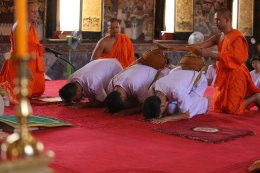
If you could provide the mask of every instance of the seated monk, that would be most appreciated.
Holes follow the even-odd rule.
[[[125,68],[134,63],[134,49],[130,39],[129,39],[127,35],[123,34],[120,34],[120,28],[119,21],[116,19],[111,19],[110,21],[109,32],[110,34],[100,39],[97,44],[92,55],[91,60],[93,60],[101,58],[114,58],[118,60],[121,64],[123,68]]]
[[[39,41],[37,33],[34,27],[33,22],[37,19],[38,15],[38,5],[36,2],[28,1],[28,22],[29,20],[28,29],[28,51],[31,58],[28,63],[29,73],[29,79],[30,77],[28,88],[29,86],[29,97],[35,96],[39,96],[44,93],[45,88],[44,69],[43,48]],[[8,95],[11,99],[10,101],[14,103],[15,101],[15,95],[13,92],[15,85],[14,81],[17,76],[17,71],[16,67],[17,63],[14,58],[15,54],[15,34],[17,26],[17,23],[15,23],[12,30],[10,35],[11,47],[10,58],[5,61],[0,74],[0,78],[1,88],[7,90],[6,92],[12,96]],[[8,88],[12,88],[8,90]],[[8,91],[11,90],[11,94],[10,91]]]

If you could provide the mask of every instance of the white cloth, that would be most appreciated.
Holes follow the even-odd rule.
[[[83,96],[89,98],[90,100],[95,99],[101,102],[103,102],[105,99],[107,95],[106,89],[111,79],[118,73],[122,70],[122,67],[119,62],[115,59],[98,59],[93,61],[92,61],[87,64],[72,74],[71,78],[69,81],[73,82],[77,82],[82,86],[83,90]]]
[[[209,65],[208,68],[206,75],[206,77],[207,79],[212,81],[210,85],[213,86],[215,82],[216,76],[216,68],[213,67],[213,65]]]
[[[4,112],[4,101],[2,96],[0,94],[0,116],[2,116]]]
[[[204,74],[203,73],[200,79],[196,85],[193,84],[199,73],[198,71],[184,70],[183,70],[179,68],[173,70],[166,76],[158,80],[155,84],[155,91],[157,92],[159,91],[165,94],[168,99],[169,103],[172,104],[173,101],[177,102],[178,109],[183,113],[189,111],[190,115],[190,117],[192,117],[197,114],[202,114],[206,112],[208,107],[208,99],[204,97],[203,96],[204,93],[207,87],[207,80]],[[171,112],[175,112],[173,111],[171,107]],[[170,105],[171,106],[175,107],[174,106],[174,105]]]
[[[108,87],[108,92],[112,92],[115,86],[119,86],[123,88],[126,92],[128,96],[129,97],[136,97],[140,103],[144,103],[143,102],[149,95],[149,94],[148,90],[155,77],[157,73],[157,70],[149,66],[138,64],[136,64],[115,76],[111,81]]]
[[[260,72],[257,73],[255,70],[252,70],[250,73],[251,76],[254,83],[257,88],[260,88]]]

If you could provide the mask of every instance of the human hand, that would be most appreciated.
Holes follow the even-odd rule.
[[[202,49],[202,47],[198,45],[194,44],[190,44],[192,45],[187,45],[186,48],[191,52],[196,53],[197,51]]]
[[[206,50],[208,49],[200,48],[188,47],[188,48],[190,51],[198,56],[203,56],[203,57],[207,56],[208,51]]]
[[[152,118],[154,119],[150,119],[150,122],[153,124],[161,124],[166,122],[168,121],[164,118]]]

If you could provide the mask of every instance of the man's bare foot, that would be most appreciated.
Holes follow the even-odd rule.
[[[255,161],[252,165],[249,165],[251,166],[247,169],[251,172],[254,171],[259,171],[260,169],[260,160]]]

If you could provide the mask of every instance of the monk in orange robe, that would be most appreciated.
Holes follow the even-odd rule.
[[[215,21],[217,26],[221,33],[215,35],[205,42],[197,45],[192,46],[195,52],[202,56],[211,58],[217,60],[216,77],[214,88],[214,112],[220,112],[234,114],[243,114],[250,103],[255,103],[260,109],[260,89],[256,88],[253,82],[249,72],[244,63],[248,57],[248,45],[246,40],[240,31],[236,30],[232,28],[231,19],[231,12],[226,9],[221,9],[216,12],[215,17]],[[204,48],[208,48],[216,44],[218,45],[218,54],[212,52]]]
[[[91,60],[94,60],[100,58],[114,58],[118,60],[121,64],[123,68],[125,68],[134,63],[134,49],[130,39],[129,39],[127,35],[123,34],[120,34],[120,28],[119,21],[116,19],[111,19],[110,21],[109,32],[109,36],[106,36],[100,39],[96,46],[92,55]]]
[[[29,78],[30,78],[28,87],[30,92],[29,93],[29,97],[35,96],[39,96],[44,93],[45,87],[44,70],[43,47],[40,43],[39,40],[37,33],[33,25],[33,22],[37,19],[38,15],[38,4],[34,2],[30,1],[28,3],[28,16],[29,20],[28,37],[28,51],[31,58],[28,63],[29,73]],[[0,74],[0,80],[1,86],[10,86],[13,90],[15,87],[15,83],[14,81],[17,77],[17,66],[16,68],[17,63],[14,58],[15,52],[15,42],[14,37],[17,24],[14,24],[13,28],[11,32],[10,37],[11,47],[10,58],[5,61]],[[11,97],[15,96],[15,94],[11,92]],[[16,101],[12,100],[10,101],[14,102]]]

